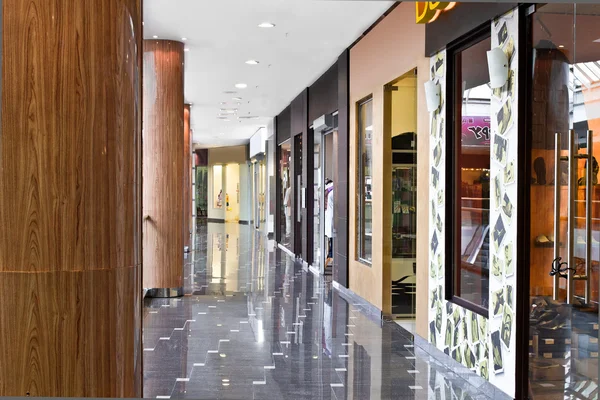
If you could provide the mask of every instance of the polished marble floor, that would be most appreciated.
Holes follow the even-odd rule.
[[[504,399],[500,392],[421,340],[413,341],[413,335],[394,322],[376,321],[361,312],[361,305],[349,303],[332,286],[329,276],[318,277],[306,270],[251,227],[233,224],[202,224],[194,240],[193,252],[187,256],[185,268],[185,297],[176,299],[145,299],[144,322],[144,397],[166,398],[221,399],[428,399],[450,400]]]

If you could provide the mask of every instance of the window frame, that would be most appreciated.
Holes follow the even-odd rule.
[[[371,261],[363,257],[365,232],[362,225],[364,210],[366,207],[366,202],[364,202],[365,192],[365,177],[362,164],[362,147],[364,143],[364,132],[361,131],[361,107],[371,102],[371,107],[373,107],[374,101],[373,94],[371,94],[356,102],[356,114],[357,152],[356,156],[357,166],[357,184],[358,188],[357,193],[357,200],[356,211],[358,218],[356,218],[356,229],[357,233],[356,240],[356,260],[367,267],[372,267],[372,243],[371,246]],[[373,109],[371,117],[373,120]]]
[[[460,107],[460,116],[462,117],[462,81],[457,83],[457,64],[456,55],[491,37],[490,20],[446,47],[446,93],[445,128],[446,136],[446,177],[445,212],[447,223],[445,231],[446,254],[445,259],[445,299],[477,314],[489,319],[489,309],[474,303],[456,294],[456,276],[462,270],[456,267],[461,265],[460,241],[462,224],[457,223],[461,220],[461,202],[457,201],[461,188],[461,179],[457,180],[460,160],[461,135],[456,134],[462,130],[462,119],[457,117],[457,106]],[[488,283],[489,281],[489,264],[488,266]]]

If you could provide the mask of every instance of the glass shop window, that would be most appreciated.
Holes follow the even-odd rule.
[[[359,157],[358,164],[359,168],[358,185],[358,227],[358,257],[360,261],[370,265],[372,261],[372,180],[373,168],[372,153],[373,121],[372,114],[373,110],[372,97],[358,104],[358,143]]]
[[[446,264],[453,270],[446,275],[452,277],[451,294],[452,301],[480,314],[488,316],[490,249],[493,244],[493,238],[497,236],[490,223],[490,200],[495,195],[491,192],[490,159],[492,150],[497,158],[506,158],[506,146],[496,142],[494,150],[490,145],[490,105],[492,92],[487,64],[487,52],[491,47],[490,34],[488,30],[480,33],[467,43],[449,52],[450,83],[448,111],[453,115],[449,115],[451,148],[448,159],[450,170],[449,191],[448,212],[450,216],[452,233],[452,250],[448,253],[452,260]],[[502,200],[495,199],[491,204],[498,204]]]

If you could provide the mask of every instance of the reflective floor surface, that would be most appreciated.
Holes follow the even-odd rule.
[[[175,299],[146,299],[144,323],[144,397],[211,399],[463,399],[505,399],[502,394],[466,369],[422,341],[414,344],[412,335],[394,322],[374,321],[361,312],[358,305],[348,303],[333,287],[329,277],[316,277],[249,226],[230,224],[201,225],[194,241],[194,251],[187,257],[185,269],[185,297]]]

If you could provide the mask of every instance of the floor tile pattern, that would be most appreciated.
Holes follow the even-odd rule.
[[[504,399],[498,391],[490,390],[488,384],[424,342],[416,344],[411,333],[391,321],[377,323],[366,317],[357,305],[349,304],[332,286],[329,276],[316,277],[250,227],[231,224],[200,225],[193,250],[185,259],[185,297],[173,299],[145,299],[144,336],[144,398],[243,399],[422,399],[453,400]]]

